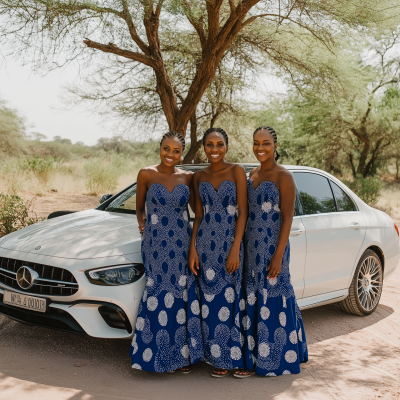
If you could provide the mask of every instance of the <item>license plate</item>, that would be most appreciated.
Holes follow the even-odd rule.
[[[3,303],[22,308],[40,312],[47,312],[47,301],[46,299],[30,296],[5,290],[3,297]]]

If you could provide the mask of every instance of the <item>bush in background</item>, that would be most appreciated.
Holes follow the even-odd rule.
[[[37,178],[44,184],[47,184],[51,174],[56,170],[57,164],[61,164],[61,160],[55,157],[49,156],[39,157],[37,154],[33,157],[28,157],[24,160],[22,164],[22,168],[29,171],[32,171]]]
[[[8,234],[22,228],[33,224],[42,220],[41,218],[37,218],[33,211],[33,207],[34,199],[27,201],[15,194],[4,194],[0,193],[0,237]]]
[[[376,204],[380,196],[383,185],[379,177],[377,176],[372,176],[365,178],[359,173],[353,181],[344,181],[345,184],[359,196],[362,200],[368,204],[372,205]]]

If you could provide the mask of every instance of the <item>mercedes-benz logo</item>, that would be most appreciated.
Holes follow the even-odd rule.
[[[39,276],[37,272],[26,266],[22,266],[17,270],[16,279],[17,277],[17,282],[20,287],[25,290],[30,289],[33,285],[35,281]]]
[[[34,249],[36,250],[40,250],[41,248],[41,246],[38,246]]]

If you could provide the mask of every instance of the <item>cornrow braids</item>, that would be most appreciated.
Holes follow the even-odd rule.
[[[183,136],[180,133],[176,132],[170,131],[166,133],[162,136],[160,143],[160,148],[163,142],[166,138],[176,137],[181,141],[182,145],[182,152],[184,151],[185,147],[185,140]]]
[[[221,134],[224,138],[226,145],[228,145],[228,136],[226,132],[221,128],[215,128],[213,127],[206,130],[203,136],[202,143],[203,141],[203,146],[205,145],[206,137],[210,134],[214,132],[217,132]]]
[[[266,130],[270,132],[273,137],[274,141],[274,143],[277,143],[277,135],[274,129],[268,126],[262,126],[260,127],[259,127],[254,131],[253,136],[254,138],[254,136],[258,131],[262,130]],[[275,150],[275,161],[277,161],[280,157],[279,153]]]

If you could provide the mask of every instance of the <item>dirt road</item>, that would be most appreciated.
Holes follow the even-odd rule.
[[[384,293],[377,311],[369,317],[362,318],[343,313],[335,306],[327,306],[303,311],[304,324],[309,346],[310,361],[302,367],[302,374],[277,377],[252,377],[243,381],[230,377],[218,380],[210,377],[211,366],[198,363],[190,375],[149,373],[130,369],[128,354],[129,341],[110,341],[54,331],[48,329],[23,325],[0,315],[0,400],[15,400],[140,400],[149,399],[153,400],[264,399],[297,399],[318,400],[322,399],[347,400],[400,399],[400,298],[399,294],[400,268],[384,285]]]

